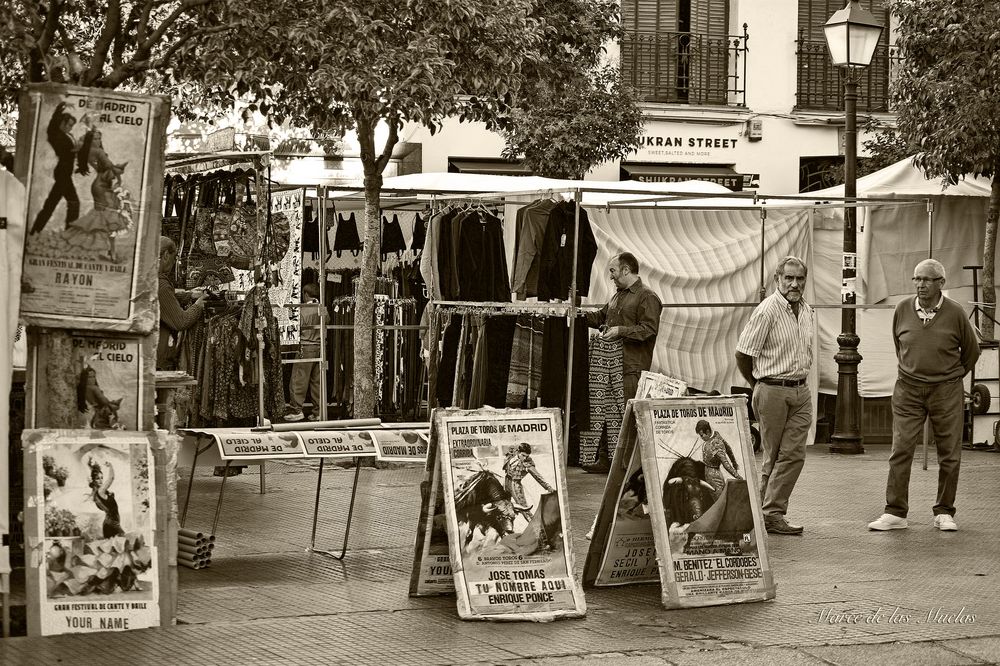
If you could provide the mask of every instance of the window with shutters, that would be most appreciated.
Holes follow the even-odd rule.
[[[705,105],[743,105],[745,101],[746,47],[747,36],[745,24],[743,35],[732,36],[728,35],[729,17],[729,0],[622,0],[622,21],[626,33],[621,42],[621,66],[626,79],[638,90],[642,99],[648,101]]]
[[[822,28],[832,15],[845,6],[845,0],[799,0],[797,52],[797,108],[807,110],[843,110],[843,71],[832,64]],[[885,26],[870,66],[860,71],[858,110],[870,112],[886,112],[891,110],[889,104],[889,85],[895,65],[898,61],[895,47],[889,44],[890,13],[887,0],[860,0],[860,4],[869,11]]]

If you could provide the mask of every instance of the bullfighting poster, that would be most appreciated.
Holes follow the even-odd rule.
[[[451,561],[453,566],[459,616],[463,619],[547,621],[563,617],[582,617],[586,611],[582,590],[573,577],[573,560],[561,436],[561,417],[558,409],[498,410],[487,408],[479,410],[435,409],[432,422],[438,437]]]
[[[637,444],[635,423],[630,404],[626,404],[622,427],[612,466],[607,479],[601,505],[595,523],[583,575],[583,586],[612,586],[659,581],[655,544],[639,448]],[[684,395],[687,387],[683,381],[661,374],[643,371],[636,391],[639,398],[658,398]]]
[[[663,603],[668,609],[767,600],[775,597],[775,588],[767,557],[745,396],[705,396],[633,401],[632,405],[659,564]]]
[[[71,338],[72,350],[70,360],[71,372],[59,375],[72,383],[70,390],[75,399],[74,409],[70,410],[76,417],[75,427],[84,430],[141,430],[141,417],[143,413],[144,381],[143,356],[140,339],[73,334]],[[41,370],[54,361],[46,356],[46,347],[36,346],[32,353],[34,381],[31,385],[32,425],[46,419],[37,417],[52,413],[48,405],[43,403],[62,393],[54,390],[49,384],[54,378],[50,373]]]
[[[449,542],[440,462],[438,452],[439,444],[436,431],[432,429],[428,445],[424,477],[420,484],[421,508],[417,526],[409,592],[410,596],[425,596],[455,593],[454,577],[449,554]]]
[[[50,327],[111,330],[150,333],[158,323],[156,304],[159,223],[162,192],[165,127],[169,117],[169,98],[51,84],[32,85],[21,97],[17,172],[26,178],[28,194],[21,313],[28,324]]]
[[[152,454],[148,434],[138,433],[61,430],[27,430],[24,435],[27,576],[29,635],[44,635],[137,629],[160,625],[158,553],[154,540],[156,513]]]

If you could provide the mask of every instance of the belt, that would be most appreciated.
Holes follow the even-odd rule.
[[[757,380],[757,381],[771,386],[794,387],[798,387],[806,384],[807,379],[782,379],[766,377]]]

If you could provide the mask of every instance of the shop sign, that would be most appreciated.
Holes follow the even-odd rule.
[[[643,543],[627,544],[624,556],[616,553],[610,572],[623,571],[625,576],[647,574],[653,558],[657,563],[662,590],[661,599],[667,609],[759,601],[774,598],[775,588],[768,560],[747,415],[745,396],[704,396],[630,401],[623,429],[635,431],[622,455],[633,455],[638,448],[641,467],[629,470],[630,490],[644,493],[654,537],[654,553]],[[616,491],[622,482],[620,477],[605,493],[591,550],[592,560],[588,560],[588,580],[592,580],[595,572],[610,570],[605,561],[600,568],[591,565],[617,544],[610,542],[612,518],[624,507],[623,494]],[[638,470],[643,488],[640,492],[635,476]]]
[[[742,146],[743,138],[738,135],[742,125],[720,127],[696,125],[659,125],[652,128],[647,127],[647,133],[641,139],[638,147],[625,160],[649,162],[732,163],[736,161],[738,147]]]
[[[563,469],[564,456],[561,445],[561,417],[558,409],[514,410],[474,410],[440,409],[434,411],[432,425],[438,436],[450,554],[453,567],[459,617],[463,619],[496,619],[541,621],[585,615],[586,607],[582,592],[573,576],[572,536],[569,527],[567,494]]]
[[[152,627],[160,625],[160,551],[155,541],[157,507],[150,438],[159,436],[146,433],[107,432],[103,433],[68,430],[25,430],[24,437],[27,566],[28,628],[30,635],[118,631]]]
[[[158,236],[163,180],[163,151],[170,104],[166,98],[52,84],[31,85],[20,101],[18,167],[25,176],[28,194],[21,313],[27,323],[40,326],[150,333],[157,325]]]

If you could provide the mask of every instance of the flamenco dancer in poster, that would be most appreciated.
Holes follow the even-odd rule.
[[[39,233],[44,229],[61,199],[66,199],[66,214],[65,221],[66,227],[79,217],[80,203],[73,180],[73,167],[79,145],[72,131],[76,123],[76,118],[68,112],[66,102],[61,102],[56,106],[47,128],[47,139],[57,158],[53,173],[54,182],[50,191],[30,230],[30,236]]]
[[[91,186],[91,191],[94,207],[90,212],[68,225],[63,235],[67,246],[91,252],[107,248],[106,258],[114,263],[119,262],[115,250],[115,239],[127,233],[132,228],[132,213],[131,204],[122,188],[122,177],[127,163],[114,164],[104,149],[101,130],[92,126],[85,136],[78,155],[78,174],[88,175],[92,166],[96,172]]]
[[[91,470],[91,479],[89,484],[92,491],[92,498],[97,507],[106,514],[102,527],[104,539],[119,536],[124,536],[125,532],[122,528],[119,508],[114,493],[109,490],[114,480],[114,470],[112,464],[106,460],[104,464],[106,473],[102,470],[101,465],[90,458],[87,463]]]
[[[104,394],[97,381],[97,374],[94,368],[86,366],[81,373],[77,385],[77,409],[82,414],[86,414],[89,408],[93,408],[93,414],[90,420],[90,427],[96,430],[102,430],[119,429],[117,415],[122,399],[110,400]]]

